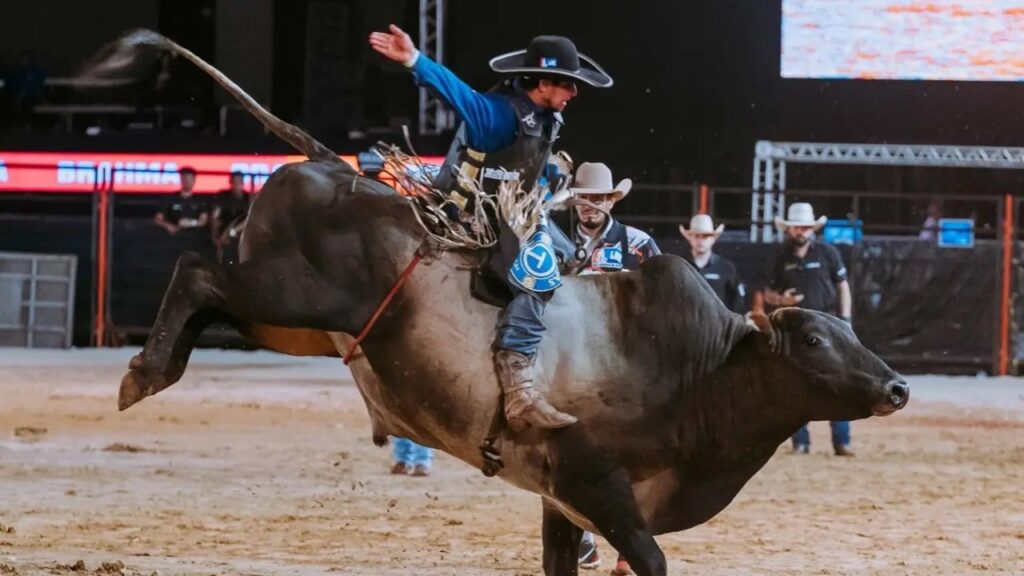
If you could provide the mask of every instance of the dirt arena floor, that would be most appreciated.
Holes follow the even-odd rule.
[[[442,454],[430,478],[391,477],[389,450],[373,447],[363,405],[339,360],[290,358],[266,353],[197,351],[184,381],[122,414],[116,411],[116,387],[133,350],[50,352],[0,350],[0,574],[265,575],[443,575],[520,576],[540,574],[540,501]],[[915,377],[909,408],[893,417],[854,423],[856,458],[839,460],[830,454],[827,423],[812,424],[812,455],[792,457],[784,448],[721,515],[699,528],[658,538],[670,559],[670,575],[1024,574],[1024,379]],[[607,574],[615,554],[603,543],[605,562],[598,574]]]

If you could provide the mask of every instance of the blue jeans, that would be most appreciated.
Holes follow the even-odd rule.
[[[830,421],[832,440],[833,447],[844,446],[849,446],[851,441],[850,425],[848,421]],[[806,424],[792,436],[792,443],[794,447],[810,445],[810,436],[808,427]]]
[[[419,445],[412,441],[406,438],[392,437],[393,451],[393,455],[396,462],[404,463],[411,466],[422,465],[429,467],[432,463],[433,457],[433,449]]]
[[[503,221],[499,230],[499,241],[498,252],[491,258],[489,265],[494,273],[505,282],[515,296],[500,316],[497,327],[496,347],[500,349],[517,352],[531,358],[536,355],[546,328],[542,320],[546,303],[553,297],[555,290],[541,293],[529,292],[522,289],[508,278],[509,271],[520,252],[520,242],[515,234]],[[559,259],[566,261],[572,257],[575,247],[573,242],[554,222],[548,222],[541,227],[551,235],[554,251]]]
[[[498,349],[515,351],[532,358],[537,352],[545,331],[542,319],[546,303],[555,291],[539,294],[513,289],[515,296],[499,318],[497,344]]]

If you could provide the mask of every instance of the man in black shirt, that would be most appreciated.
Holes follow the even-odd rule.
[[[689,231],[683,224],[678,225],[680,232],[690,245],[691,251],[687,259],[708,283],[728,309],[738,313],[744,313],[745,288],[738,276],[735,266],[728,260],[713,253],[713,246],[724,230],[724,224],[715,228],[711,217],[705,214],[697,214],[691,218]]]
[[[775,225],[786,233],[786,245],[774,264],[765,292],[765,302],[774,307],[795,306],[835,314],[848,323],[851,319],[852,300],[845,267],[837,250],[831,245],[814,242],[815,232],[823,226],[827,218],[823,216],[815,220],[812,205],[805,203],[795,203],[789,207],[786,220],[776,217]],[[831,423],[833,448],[837,456],[851,456],[849,422],[835,421]],[[808,430],[805,425],[792,438],[794,453],[803,454],[809,452],[810,439]]]
[[[208,214],[203,205],[193,194],[196,176],[196,171],[190,167],[184,167],[179,170],[181,189],[154,217],[154,222],[173,236],[183,229],[192,229],[206,227],[208,220]]]
[[[220,192],[215,201],[211,219],[211,231],[214,244],[217,249],[218,262],[238,262],[238,244],[240,236],[250,205],[250,199],[244,188],[244,174],[240,172],[232,172],[229,178],[230,188]]]

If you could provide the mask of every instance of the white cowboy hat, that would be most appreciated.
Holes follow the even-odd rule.
[[[716,237],[720,236],[724,230],[724,224],[719,224],[716,228],[711,217],[706,214],[695,214],[690,221],[690,228],[688,231],[685,226],[680,223],[679,230],[682,236],[688,239],[693,235],[712,235]]]
[[[801,227],[813,227],[818,230],[826,223],[827,217],[821,216],[815,220],[813,207],[808,203],[794,203],[788,207],[786,220],[776,216],[774,219],[775,226],[780,230],[784,230],[788,227],[794,226]]]
[[[624,179],[614,186],[611,170],[604,163],[592,163],[586,162],[581,164],[576,173],[571,191],[573,195],[600,194],[613,194],[613,202],[617,202],[629,194],[632,184],[630,179]]]

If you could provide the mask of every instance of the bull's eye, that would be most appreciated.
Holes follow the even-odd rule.
[[[808,335],[810,336],[805,337],[804,342],[806,346],[811,347],[817,347],[822,344],[822,340],[818,337],[813,335]]]

